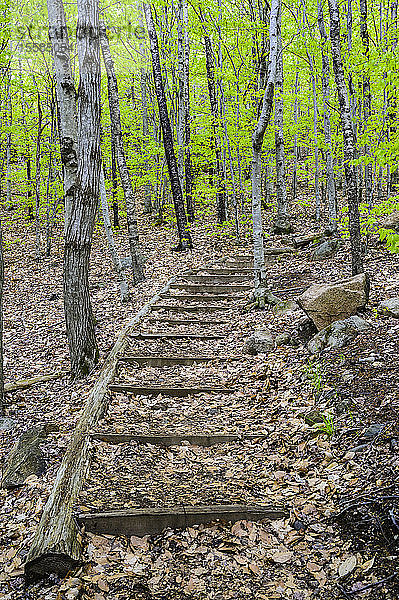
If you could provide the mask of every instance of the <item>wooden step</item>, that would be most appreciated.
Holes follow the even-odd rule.
[[[156,396],[160,394],[172,397],[184,397],[197,394],[206,393],[233,394],[236,390],[235,388],[228,388],[216,385],[185,387],[183,385],[179,386],[148,386],[129,384],[112,384],[107,387],[111,392],[130,393],[137,395]]]
[[[192,319],[177,319],[160,317],[158,318],[153,317],[146,319],[149,323],[162,323],[174,325],[192,325],[196,324],[203,325],[226,325],[230,323],[229,321],[221,320],[213,320],[196,318]]]
[[[167,305],[155,304],[151,306],[151,311],[161,310],[165,310],[175,312],[204,312],[202,311],[211,312],[217,312],[225,310],[231,310],[230,306],[226,305],[221,305],[217,306],[207,305],[202,306],[202,305],[191,306],[187,305],[186,306],[172,305]]]
[[[231,261],[227,261],[226,263],[226,267],[231,268],[235,270],[244,268],[253,271],[253,261],[241,261],[237,262]]]
[[[134,364],[134,363],[141,364],[145,364],[149,366],[157,367],[178,365],[189,366],[198,363],[204,363],[213,360],[224,360],[217,357],[196,356],[188,357],[177,357],[155,356],[139,356],[127,355],[119,358],[119,362]]]
[[[222,268],[209,268],[203,270],[212,275],[219,276],[217,275],[225,276],[236,275],[241,277],[250,278],[253,276],[253,268],[236,268],[238,269],[221,267]],[[239,275],[240,272],[243,275]]]
[[[239,283],[246,280],[253,275],[250,272],[248,275],[242,274],[243,275],[235,274],[208,274],[204,275],[200,274],[196,275],[185,275],[181,278],[188,282],[192,282],[195,284],[220,284],[224,285],[233,284]]]
[[[183,442],[187,441],[192,445],[196,445],[205,447],[209,447],[214,445],[239,441],[264,440],[270,436],[264,435],[245,435],[223,434],[198,435],[186,434],[176,435],[178,434],[162,435],[141,435],[125,433],[103,433],[99,432],[91,434],[92,439],[106,442],[112,444],[126,443],[133,442],[167,447],[172,446],[179,445]]]
[[[220,294],[213,295],[207,294],[196,294],[192,295],[186,294],[165,294],[161,296],[164,298],[182,301],[192,301],[211,302],[225,300],[241,300],[245,298],[245,294],[226,295]]]
[[[225,335],[211,334],[172,333],[158,332],[154,333],[141,333],[128,335],[130,339],[144,340],[149,339],[187,339],[210,340],[221,339],[226,337]]]
[[[112,535],[141,536],[161,533],[166,528],[185,528],[199,524],[205,524],[216,521],[231,522],[242,520],[250,521],[277,520],[288,517],[289,513],[282,506],[276,505],[263,506],[253,505],[229,505],[202,506],[180,506],[169,508],[144,508],[106,511],[94,513],[81,513],[77,515],[78,522],[88,531],[98,534]]]
[[[204,294],[228,294],[236,292],[249,291],[254,287],[250,284],[241,284],[213,285],[207,284],[205,285],[201,284],[179,283],[175,283],[170,286],[170,290],[184,290],[191,293]]]

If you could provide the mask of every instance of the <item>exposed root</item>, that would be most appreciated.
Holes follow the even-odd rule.
[[[282,306],[284,303],[277,297],[267,288],[257,288],[252,294],[249,303],[244,307],[243,312],[248,312],[255,309],[265,309],[266,305],[275,306]]]

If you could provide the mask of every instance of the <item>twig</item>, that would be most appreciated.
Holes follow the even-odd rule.
[[[388,577],[373,583],[368,584],[359,589],[355,590],[347,591],[341,586],[337,584],[337,586],[340,590],[345,596],[345,597],[349,598],[352,596],[367,590],[378,586],[390,581],[395,578],[398,574],[398,572],[394,573]]]

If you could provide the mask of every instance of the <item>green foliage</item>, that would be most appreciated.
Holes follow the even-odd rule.
[[[321,415],[323,420],[324,421],[320,423],[316,423],[314,427],[319,431],[326,434],[330,437],[334,435],[336,428],[333,415],[329,414],[325,414],[327,415]]]

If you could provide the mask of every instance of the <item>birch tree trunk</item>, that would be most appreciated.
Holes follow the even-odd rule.
[[[42,124],[42,110],[39,92],[37,89],[38,126],[37,124],[36,152],[35,169],[35,257],[37,261],[39,261],[41,252],[40,217],[40,196],[41,174],[41,146]]]
[[[49,37],[52,48],[56,85],[56,93],[58,109],[60,140],[60,151],[64,177],[65,228],[70,220],[71,208],[76,191],[77,183],[77,141],[78,137],[77,126],[76,93],[70,62],[69,41],[64,8],[62,0],[47,0],[47,4],[49,24]]]
[[[148,4],[144,4],[144,9],[150,42],[155,87],[159,111],[159,116],[163,134],[163,140],[169,175],[178,229],[179,243],[175,250],[180,251],[192,248],[192,241],[185,211],[183,195],[180,183],[176,158],[173,145],[173,136],[169,116],[165,90],[163,85],[158,43],[158,39],[152,14],[151,8]]]
[[[270,42],[268,78],[266,83],[259,120],[252,135],[252,149],[253,153],[252,162],[252,205],[253,227],[254,261],[254,300],[259,307],[263,307],[272,295],[267,288],[267,282],[264,253],[261,205],[261,157],[264,135],[272,114],[274,90],[276,78],[278,47],[278,22],[281,9],[280,0],[272,0],[270,15],[269,38]]]
[[[145,279],[144,272],[139,249],[139,239],[136,212],[135,198],[129,171],[127,165],[123,142],[120,111],[118,85],[105,27],[103,21],[100,24],[100,41],[103,59],[107,74],[108,94],[108,98],[112,128],[115,145],[116,157],[126,204],[128,231],[130,253],[132,264],[133,283],[136,285]]]
[[[283,129],[283,58],[281,28],[281,8],[278,12],[277,29],[277,45],[278,43],[275,88],[275,141],[276,163],[276,181],[277,203],[277,215],[273,225],[273,232],[277,234],[289,233],[293,230],[288,212],[288,203],[286,185],[285,160],[285,155]]]
[[[108,203],[106,191],[104,172],[101,168],[100,177],[100,203],[103,219],[104,227],[106,234],[109,250],[116,272],[117,272],[121,298],[121,302],[127,302],[129,299],[128,283],[126,277],[116,246],[110,219]]]
[[[4,415],[4,383],[3,360],[3,298],[4,276],[4,261],[3,248],[2,225],[0,220],[0,416]]]
[[[186,121],[185,95],[185,64],[184,51],[183,28],[183,0],[178,0],[177,23],[177,44],[178,48],[177,52],[178,58],[178,93],[177,122],[178,167],[181,188],[184,193],[185,187],[185,173],[184,164],[185,160],[184,151],[184,137]]]
[[[365,56],[366,63],[363,69],[363,84],[362,88],[363,110],[363,127],[367,137],[368,134],[367,129],[371,111],[371,94],[370,85],[369,62],[369,49],[370,45],[369,38],[367,20],[368,15],[367,4],[367,0],[360,0],[359,4],[360,10],[360,35],[362,40],[364,56]],[[370,203],[372,184],[372,165],[371,161],[367,164],[365,164],[364,175],[365,202]],[[366,142],[364,148],[364,153],[366,157],[370,156],[370,150],[368,145]]]
[[[187,1],[183,0],[184,41],[184,76],[185,80],[184,91],[185,116],[184,139],[184,151],[185,161],[184,165],[185,173],[185,189],[187,213],[189,222],[194,222],[195,217],[193,199],[193,175],[191,161],[191,154],[190,150],[191,140],[190,115],[190,90],[189,83],[190,79],[189,74],[189,68],[190,46],[188,30],[188,12]]]
[[[356,152],[355,137],[352,125],[349,99],[345,81],[341,50],[340,29],[340,18],[337,0],[328,0],[330,19],[330,36],[334,73],[340,108],[341,123],[343,135],[344,153],[344,164],[349,213],[349,226],[351,250],[352,272],[353,275],[363,272],[363,260],[361,248],[360,217],[358,203],[358,191],[356,173],[356,167],[351,164],[356,159]]]
[[[100,149],[101,98],[100,87],[101,82],[99,40],[99,11],[98,0],[77,0],[78,15],[77,24],[77,45],[80,77],[78,95],[78,168],[77,177],[79,185],[74,195],[71,210],[71,215],[66,224],[64,262],[64,296],[66,324],[71,361],[71,372],[76,377],[88,374],[97,362],[99,356],[95,335],[95,325],[89,292],[89,263],[94,223],[99,194],[99,186],[101,162]]]
[[[337,230],[337,205],[335,179],[334,175],[331,128],[330,111],[329,107],[330,103],[330,89],[329,85],[330,69],[328,54],[326,50],[327,46],[327,36],[325,28],[322,1],[318,0],[318,25],[322,44],[321,46],[322,74],[321,78],[322,82],[323,108],[323,121],[326,146],[326,181],[328,204],[329,225],[328,226],[329,230],[333,235]]]

